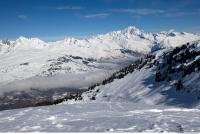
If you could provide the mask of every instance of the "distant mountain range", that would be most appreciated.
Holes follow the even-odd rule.
[[[124,49],[142,53],[147,53],[151,51],[151,49],[158,45],[161,47],[175,47],[188,42],[195,41],[200,39],[200,35],[191,33],[183,32],[175,32],[174,30],[164,31],[157,33],[145,32],[133,26],[128,27],[122,30],[110,32],[106,34],[99,35],[86,39],[77,39],[69,37],[62,40],[57,41],[53,42],[47,42],[43,41],[38,38],[31,38],[21,37],[14,41],[10,41],[10,45],[4,44],[0,40],[0,53],[6,53],[10,51],[18,51],[22,49],[44,49],[48,51],[61,50],[73,55],[84,57],[88,57],[97,59],[103,57],[103,58],[113,56],[119,56],[121,51],[119,50]]]

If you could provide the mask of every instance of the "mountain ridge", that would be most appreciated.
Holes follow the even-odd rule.
[[[62,40],[58,40],[53,42],[48,42],[40,40],[42,39],[36,38],[27,38],[22,36],[17,39],[14,41],[10,41],[13,46],[15,46],[15,44],[32,44],[36,46],[37,45],[41,46],[41,48],[46,46],[47,47],[50,45],[57,45],[61,44],[66,45],[74,45],[84,47],[93,47],[95,43],[96,44],[106,44],[110,43],[115,44],[111,46],[116,48],[116,45],[123,48],[127,49],[131,49],[131,50],[144,53],[148,53],[151,49],[155,43],[161,45],[165,47],[174,47],[173,44],[181,45],[187,42],[195,41],[200,39],[200,35],[191,33],[183,32],[177,32],[173,30],[166,31],[162,31],[157,33],[146,32],[137,28],[134,26],[130,26],[124,29],[110,32],[104,34],[100,34],[84,39],[77,39],[73,37],[67,37]],[[139,44],[140,42],[144,42],[145,44],[149,44],[144,47],[143,45],[139,45],[136,47],[133,46]],[[109,41],[113,39],[113,42]],[[0,44],[3,44],[1,40]],[[107,47],[108,45],[104,46]],[[131,45],[129,44],[132,43]],[[125,45],[120,45],[123,44]]]

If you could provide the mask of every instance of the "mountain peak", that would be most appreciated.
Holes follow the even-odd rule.
[[[23,36],[21,36],[17,39],[15,40],[18,41],[28,40],[29,39]]]
[[[159,33],[167,35],[168,36],[176,36],[177,34],[177,32],[173,29],[171,29],[167,31],[162,31]]]
[[[138,30],[140,29],[134,26],[129,26],[125,29],[134,30]]]
[[[39,42],[37,43],[42,42],[44,42],[38,38],[29,38],[22,36],[21,36],[14,42]]]
[[[65,44],[76,44],[77,41],[78,40],[72,37],[66,37],[66,39],[65,37],[63,41],[64,43]]]
[[[23,45],[28,46],[33,46],[39,48],[44,48],[42,47],[47,45],[47,43],[43,41],[38,38],[29,38],[22,36],[21,36],[16,40],[15,40],[13,44],[15,45],[13,46],[25,46]]]
[[[132,35],[132,34],[136,35],[140,35],[143,31],[139,29],[134,26],[130,26],[126,28],[123,30],[123,31],[127,33]]]

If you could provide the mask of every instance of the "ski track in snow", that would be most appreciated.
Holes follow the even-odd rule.
[[[54,106],[20,109],[16,110],[0,111],[0,132],[34,132],[38,131],[43,132],[90,132],[94,131],[99,132],[111,131],[120,132],[185,132],[191,132],[200,131],[200,125],[199,127],[200,119],[200,109],[185,109],[169,107],[162,107],[160,106],[152,108],[152,106],[148,105],[144,105],[129,103],[110,103],[90,103],[68,104],[63,104]]]

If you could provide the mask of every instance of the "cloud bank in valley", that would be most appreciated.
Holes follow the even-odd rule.
[[[51,77],[47,77],[37,76],[22,80],[17,80],[13,82],[9,83],[5,85],[0,85],[0,95],[1,95],[6,92],[19,91],[30,91],[30,89],[34,89],[45,90],[52,89],[65,88],[74,89],[87,88],[87,87],[99,82],[103,81],[105,78],[109,77],[110,73],[111,72],[105,71],[100,71],[96,72],[93,72],[81,74],[70,74],[56,75]]]

